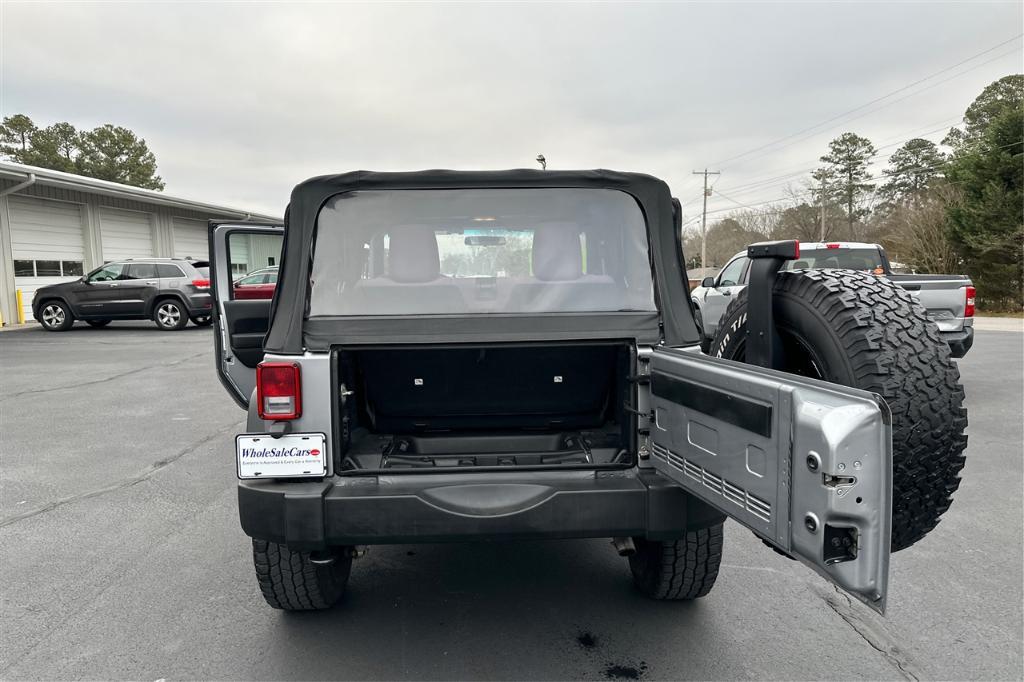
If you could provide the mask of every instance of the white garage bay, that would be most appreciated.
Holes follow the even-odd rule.
[[[24,319],[30,320],[32,296],[37,288],[78,278],[109,261],[156,257],[208,260],[207,229],[209,219],[238,220],[249,218],[280,223],[279,218],[177,197],[163,193],[61,172],[0,161],[0,312],[5,325],[18,322],[17,299],[20,291]]]

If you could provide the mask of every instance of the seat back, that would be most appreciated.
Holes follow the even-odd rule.
[[[458,287],[448,278],[441,275],[437,241],[434,233],[429,227],[413,226],[401,226],[390,230],[386,273],[380,276],[354,282],[348,290],[339,296],[340,314],[367,314],[367,310],[377,315],[409,315],[421,309],[450,313],[466,312],[465,301]]]

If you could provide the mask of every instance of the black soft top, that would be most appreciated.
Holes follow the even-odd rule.
[[[667,183],[648,175],[604,170],[551,171],[516,169],[503,171],[469,171],[431,170],[411,172],[381,172],[361,171],[315,177],[295,186],[287,213],[284,249],[265,350],[272,353],[299,354],[306,350],[326,350],[335,344],[348,344],[531,341],[609,338],[631,338],[648,344],[663,341],[670,346],[697,343],[698,335],[690,308],[676,214]],[[633,196],[643,211],[647,223],[657,303],[660,313],[636,312],[519,314],[329,317],[305,319],[312,251],[316,235],[318,214],[327,201],[338,194],[362,190],[411,189],[479,189],[483,188],[590,188],[620,190]]]

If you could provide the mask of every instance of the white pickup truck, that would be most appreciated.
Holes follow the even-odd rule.
[[[801,243],[799,259],[786,263],[785,269],[849,269],[886,277],[918,299],[938,328],[942,337],[948,343],[953,357],[962,358],[972,346],[974,338],[973,324],[975,289],[969,278],[964,275],[906,275],[893,273],[889,259],[883,247],[877,244],[850,242],[829,242],[825,243]],[[747,251],[735,255],[715,277],[707,277],[690,293],[697,322],[702,331],[702,346],[707,349],[730,302],[747,285],[750,263]]]

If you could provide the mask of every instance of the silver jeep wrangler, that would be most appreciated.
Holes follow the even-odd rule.
[[[901,471],[919,487],[917,472],[935,453],[893,447],[894,422],[888,405],[907,391],[906,353],[897,335],[886,331],[896,318],[930,324],[910,297],[893,285],[890,305],[865,310],[838,276],[779,270],[799,247],[794,241],[752,245],[755,267],[742,312],[743,361],[701,355],[680,248],[679,209],[662,180],[619,171],[512,171],[494,172],[351,173],[314,178],[295,187],[283,226],[216,222],[210,226],[217,368],[225,388],[248,413],[247,432],[236,437],[240,525],[252,539],[258,585],[270,606],[291,610],[328,609],[343,593],[352,563],[367,545],[503,539],[607,537],[629,561],[638,589],[657,599],[694,599],[713,587],[722,557],[722,526],[727,516],[880,612],[885,607],[889,558],[899,518],[914,540],[928,532],[948,505],[960,467],[949,465],[934,495],[910,495],[905,517],[900,515]],[[953,375],[944,398],[958,415],[938,444],[943,461],[963,464],[962,390]],[[821,313],[796,325],[771,303],[777,280],[799,284],[806,307]],[[239,295],[235,278],[276,265],[277,281],[263,298]],[[956,373],[938,334],[919,361]],[[829,373],[838,358],[858,357],[856,376],[842,385]]]

